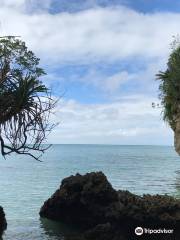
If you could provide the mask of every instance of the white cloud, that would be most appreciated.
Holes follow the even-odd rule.
[[[154,84],[152,78],[157,67],[162,66],[169,52],[169,44],[172,39],[172,35],[176,35],[179,31],[180,14],[170,13],[161,13],[143,14],[124,7],[108,8],[96,8],[74,13],[61,13],[53,15],[44,10],[49,7],[49,1],[45,1],[43,11],[30,14],[24,11],[25,1],[13,1],[9,0],[5,1],[0,0],[0,19],[2,26],[1,35],[19,35],[27,42],[28,46],[40,56],[43,63],[51,67],[66,64],[73,64],[77,65],[82,64],[111,62],[116,61],[123,61],[134,60],[135,67],[137,58],[145,61],[146,69],[142,70],[137,69],[133,74],[126,71],[120,72],[102,80],[102,76],[94,73],[95,78],[93,84],[98,87],[100,87],[105,91],[113,92],[127,81],[136,82],[141,81],[141,90],[146,94],[147,89],[154,89]],[[134,100],[124,98],[124,101],[116,101],[110,104],[86,105],[71,101],[64,102],[64,104],[57,109],[57,115],[56,119],[60,119],[61,123],[49,139],[52,142],[71,143],[101,143],[140,144],[172,143],[172,133],[164,126],[163,122],[160,118],[160,112],[151,108],[151,102],[155,101],[154,99],[137,97],[139,98]],[[35,1],[32,1],[35,7]]]
[[[41,10],[48,10],[50,8],[52,1],[53,0],[42,0],[44,1],[38,0],[0,0],[0,4],[1,8],[7,8],[22,12],[27,13],[33,11],[37,11],[37,12]]]
[[[60,102],[62,103],[58,107],[53,120],[56,121],[60,120],[60,124],[53,132],[49,139],[50,142],[59,143],[82,143],[127,144],[172,144],[173,139],[171,130],[165,125],[160,117],[161,109],[153,109],[151,106],[152,102],[157,100],[152,98],[151,99],[144,96],[131,96],[131,98],[119,101],[109,104],[100,104],[94,105],[86,104],[80,104],[72,100]]]
[[[128,71],[123,71],[113,74],[109,75],[111,76],[106,76],[106,75],[96,70],[92,69],[88,71],[88,72],[86,75],[80,78],[78,78],[76,77],[78,81],[88,84],[91,84],[107,93],[112,93],[119,89],[123,84],[128,82],[128,81],[132,80],[133,74],[132,75],[127,72]]]
[[[75,64],[82,62],[97,61],[106,61],[121,60],[125,58],[137,56],[145,58],[165,57],[169,51],[169,44],[172,39],[172,35],[176,35],[179,31],[180,14],[170,13],[162,13],[142,14],[124,7],[108,8],[95,8],[75,13],[62,13],[53,15],[47,12],[30,14],[20,11],[16,8],[11,7],[14,2],[10,0],[3,4],[0,10],[0,17],[5,34],[16,35],[21,35],[32,49],[36,51],[42,58],[50,63],[56,62],[60,63],[69,61]],[[15,1],[15,5],[21,5],[23,0]]]
[[[153,62],[149,62],[144,65],[142,69],[136,63],[132,62],[130,65],[136,64],[136,69],[132,71],[125,70],[114,72],[108,73],[99,69],[95,66],[89,66],[88,70],[85,74],[81,76],[74,74],[69,78],[69,82],[77,81],[87,85],[93,85],[95,88],[100,90],[104,94],[112,99],[117,99],[121,95],[129,95],[128,90],[124,92],[124,88],[128,87],[131,94],[139,93],[143,93],[145,92],[149,95],[158,95],[158,87],[159,83],[156,79],[156,74],[161,70],[165,69],[165,63],[164,59],[160,59]],[[60,77],[59,81],[64,81],[66,80]],[[58,78],[54,76],[54,79],[58,79]]]
[[[23,7],[25,3],[25,0],[0,0],[0,4],[2,8],[3,7],[12,8],[10,7],[17,8],[19,11],[19,8]]]

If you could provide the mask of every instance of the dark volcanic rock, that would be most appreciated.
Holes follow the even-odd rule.
[[[170,225],[174,226],[176,224],[180,224],[180,200],[178,200],[172,197],[165,195],[148,195],[138,196],[131,193],[127,191],[118,191],[119,198],[119,202],[123,205],[123,208],[119,209],[117,208],[119,211],[117,215],[119,220],[135,222],[133,223],[138,224],[148,224],[148,226],[153,225],[165,225],[169,226]]]
[[[0,205],[0,237],[2,237],[3,232],[6,230],[7,226],[7,222],[6,221],[4,212],[2,207]]]
[[[83,176],[79,174],[65,178],[62,182],[60,189],[58,189],[50,199],[46,201],[40,211],[40,216],[45,217],[50,219],[64,222],[68,223],[79,224],[86,226],[84,227],[94,226],[100,223],[106,223],[106,215],[111,207],[111,205],[118,201],[118,194],[112,187],[108,181],[103,173],[99,172],[100,173],[89,173]]]
[[[101,171],[96,173],[89,173],[83,176],[79,174],[64,179],[59,189],[45,202],[40,211],[40,216],[65,223],[84,227],[86,232],[78,239],[87,240],[122,240],[137,239],[134,231],[137,226],[154,229],[161,228],[175,229],[175,234],[179,236],[180,228],[180,201],[168,196],[163,196],[157,195],[153,196],[149,195],[139,196],[133,194],[127,191],[117,191],[113,189],[111,185],[107,180],[106,176]],[[169,235],[164,238],[163,234],[162,239],[167,239],[171,239]],[[158,239],[160,239],[162,235],[158,235]]]

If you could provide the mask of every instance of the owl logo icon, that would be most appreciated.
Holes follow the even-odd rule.
[[[135,234],[139,236],[143,234],[143,228],[139,227],[136,227],[135,232]]]

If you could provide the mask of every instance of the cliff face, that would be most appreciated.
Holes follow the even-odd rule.
[[[0,240],[2,236],[4,231],[6,230],[7,226],[6,217],[5,219],[5,214],[2,207],[0,205]]]
[[[180,155],[180,118],[178,118],[175,123],[174,136],[174,144],[176,152]]]
[[[96,173],[90,173],[83,175],[78,174],[64,179],[59,189],[45,202],[40,211],[40,216],[46,218],[71,225],[82,226],[82,224],[85,231],[82,236],[82,240],[122,240],[137,239],[134,231],[137,226],[152,228],[152,229],[163,228],[174,229],[175,232],[173,236],[171,234],[166,240],[176,236],[176,239],[180,239],[180,201],[168,196],[163,196],[157,195],[153,196],[149,195],[139,196],[133,194],[127,191],[118,191],[114,190],[103,173],[101,172]],[[165,238],[158,235],[158,240]],[[145,235],[140,239],[147,239]]]

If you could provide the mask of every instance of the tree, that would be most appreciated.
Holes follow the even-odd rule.
[[[1,153],[4,157],[9,154],[13,153],[30,155],[38,161],[41,155],[36,156],[36,152],[43,153],[48,147],[43,145],[45,139],[54,126],[53,124],[49,124],[49,116],[55,105],[55,101],[51,97],[50,90],[41,82],[40,78],[46,74],[43,69],[39,67],[39,63],[40,59],[36,57],[32,51],[29,51],[24,42],[13,36],[0,37],[0,141]]]
[[[176,38],[175,38],[172,44],[172,51],[169,57],[167,65],[167,69],[163,72],[159,72],[156,77],[161,81],[159,86],[161,103],[163,110],[163,116],[165,121],[167,121],[174,132],[174,144],[176,152],[180,155],[180,42],[178,37]]]
[[[163,114],[164,120],[168,122],[173,130],[175,130],[177,117],[178,119],[180,115],[180,47],[179,40],[175,38],[172,44],[172,51],[169,57],[167,65],[167,69],[164,72],[162,71],[157,74],[157,80],[158,78],[161,82],[159,86],[161,103],[163,108]]]

